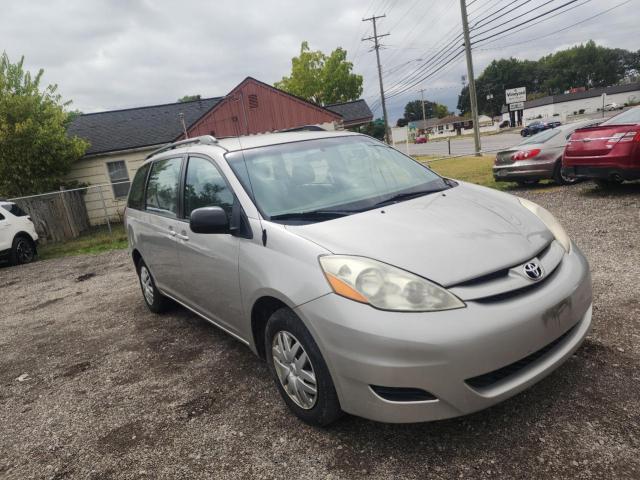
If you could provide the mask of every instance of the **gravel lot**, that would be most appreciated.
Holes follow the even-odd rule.
[[[129,258],[124,251],[40,262],[25,267],[0,269],[0,477],[8,479],[47,478],[185,478],[640,478],[640,184],[624,185],[611,194],[603,194],[589,183],[571,187],[542,187],[514,192],[540,203],[556,214],[591,262],[595,294],[594,327],[584,346],[559,370],[527,392],[486,411],[458,419],[415,425],[383,425],[348,416],[326,431],[305,426],[286,411],[264,365],[243,345],[181,308],[161,317],[150,314],[144,305]]]

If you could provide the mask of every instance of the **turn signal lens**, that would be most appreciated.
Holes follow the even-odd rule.
[[[320,264],[330,285],[335,293],[344,297],[385,310],[422,312],[429,311],[445,310],[466,307],[463,302],[447,290],[421,277],[384,263],[364,257],[341,255],[328,255],[319,257]]]
[[[519,151],[512,155],[512,160],[516,161],[520,160],[531,159],[537,156],[541,151],[541,149],[533,149],[531,150],[523,150]]]

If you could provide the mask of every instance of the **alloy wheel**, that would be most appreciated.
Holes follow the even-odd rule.
[[[34,251],[32,246],[28,240],[20,238],[16,246],[16,256],[20,263],[29,263],[33,260],[34,256]]]
[[[152,280],[149,272],[147,268],[143,265],[140,269],[140,280],[143,292],[145,299],[149,305],[152,305],[154,301],[154,290]]]
[[[302,409],[309,410],[315,406],[317,399],[317,385],[315,371],[307,354],[302,345],[295,336],[286,331],[279,331],[274,337],[272,343],[272,357],[275,370],[281,385],[291,400]]]

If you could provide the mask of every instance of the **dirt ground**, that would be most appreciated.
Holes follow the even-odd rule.
[[[582,348],[559,370],[523,394],[483,412],[452,420],[410,425],[385,425],[347,416],[327,430],[308,427],[287,412],[264,366],[245,346],[181,308],[160,317],[147,312],[126,251],[45,261],[19,268],[0,268],[0,479],[242,478],[640,478],[640,184],[623,185],[610,195],[585,184],[566,188],[544,187],[516,192],[547,207],[558,217],[592,264],[594,288],[594,328]]]

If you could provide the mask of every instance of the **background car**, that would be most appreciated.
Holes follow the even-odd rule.
[[[557,121],[540,121],[538,120],[531,123],[522,129],[520,133],[524,137],[530,136],[540,132],[551,128],[555,128],[561,125],[561,122]]]
[[[583,179],[593,179],[602,186],[621,183],[626,180],[640,179],[640,106],[621,113],[594,127],[578,130],[573,133],[565,150],[563,160],[564,174]]]
[[[565,146],[572,133],[577,129],[598,124],[601,120],[589,120],[565,125],[555,128],[542,131],[528,138],[512,148],[499,152],[496,156],[493,169],[494,179],[498,181],[514,181],[522,185],[536,183],[542,179],[552,179],[560,185],[576,183],[577,179],[571,176],[565,176],[562,172],[562,158]]]
[[[8,260],[13,265],[29,263],[35,259],[37,254],[37,245],[38,237],[33,223],[30,218],[19,206],[12,202],[0,201],[0,260]]]
[[[616,103],[610,103],[606,105],[605,104],[604,110],[607,111],[613,111],[625,108],[623,106]]]
[[[417,136],[415,140],[415,144],[420,144],[427,143],[427,138],[424,136]]]

